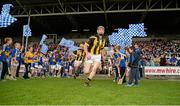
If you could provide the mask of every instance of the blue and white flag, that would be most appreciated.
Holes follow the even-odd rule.
[[[73,52],[74,51],[78,50],[80,48],[76,46],[71,46],[69,49],[69,51]]]
[[[5,4],[2,6],[1,15],[9,15],[10,13],[10,8],[14,6],[11,4]]]
[[[111,45],[116,45],[117,44],[116,40],[117,38],[116,37],[116,33],[111,33],[113,34],[108,36],[110,44]]]
[[[29,25],[24,25],[23,28],[23,36],[26,36],[24,37],[29,36],[27,37],[32,36],[32,33]]]
[[[16,21],[18,20],[10,15],[5,15],[7,16],[0,15],[0,28],[5,27],[7,27]]]
[[[74,41],[70,40],[66,40],[65,38],[62,38],[59,44],[59,45],[67,47],[70,47],[74,45]]]
[[[74,45],[74,41],[70,40],[68,40],[67,44],[66,42],[66,47],[70,47]]]
[[[120,28],[118,28],[118,35],[123,36],[127,36],[128,32],[128,29]]]
[[[62,38],[59,44],[59,45],[64,46],[67,44],[65,43],[69,41],[64,38]]]
[[[48,46],[45,44],[43,44],[41,49],[41,53],[46,54],[48,50]]]
[[[125,46],[123,47],[128,47],[132,46],[132,37],[134,37],[130,35],[129,29],[127,29],[126,31],[126,35],[125,38],[126,36],[124,43]]]
[[[140,23],[142,24],[129,24],[129,29],[119,28],[118,27],[118,32],[115,32],[108,36],[109,38],[109,40],[111,45],[117,45],[121,46],[122,49],[126,48],[124,47],[128,47],[132,46],[132,38],[136,36],[140,37],[144,37],[147,36],[146,32],[144,30],[144,23]]]
[[[13,17],[13,16],[9,14],[10,12],[10,7],[12,7],[12,4],[5,4],[4,6],[3,4],[2,10],[0,16],[0,28],[5,27],[7,27],[16,21],[17,21],[17,19]]]
[[[120,28],[119,30],[118,28],[118,38],[117,36],[118,40],[118,45],[122,46],[121,47],[121,48],[125,48],[127,45],[126,44],[129,37],[129,34],[128,29],[124,29]]]
[[[123,44],[124,42],[124,40],[125,42],[127,35],[128,37],[127,32],[129,30],[120,28],[119,30],[118,28],[118,36],[119,40],[118,41],[120,45],[122,41]]]
[[[44,34],[41,39],[40,44],[41,46],[47,38],[48,37]]]
[[[124,49],[126,47],[130,47],[132,44],[132,36],[129,35],[129,30],[127,29],[119,28],[117,33],[111,33],[113,34],[109,36],[109,40],[111,45],[117,45],[122,46],[120,47]]]
[[[141,24],[129,24],[129,34],[134,37],[134,36],[143,37],[147,36],[147,35],[144,31],[144,23],[139,23]]]

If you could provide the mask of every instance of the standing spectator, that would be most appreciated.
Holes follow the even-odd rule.
[[[21,48],[20,51],[19,59],[18,60],[18,64],[16,72],[16,77],[19,77],[19,72],[23,58],[22,60],[21,56],[22,58],[22,52],[24,48],[24,46],[19,47]]]
[[[64,58],[63,68],[64,70],[64,76],[65,78],[69,78],[69,63],[68,58]]]
[[[166,66],[167,64],[166,63],[166,59],[164,54],[162,54],[160,60],[160,66]]]
[[[54,52],[50,52],[49,60],[50,68],[50,76],[52,76],[57,77],[55,67],[56,69],[56,61]]]
[[[12,38],[8,38],[10,37],[6,38],[5,39],[5,44],[3,46],[3,50],[1,54],[1,60],[0,60],[3,64],[3,66],[1,76],[1,80],[4,80],[5,76],[8,72],[8,69],[10,65],[10,56],[11,50],[10,46],[13,42]],[[10,73],[9,74],[10,76]]]
[[[144,71],[144,67],[146,64],[146,62],[144,58],[142,56],[140,59],[140,67],[139,71],[140,73],[140,77],[143,77]]]
[[[175,66],[180,66],[180,59],[177,61],[177,65]]]
[[[25,72],[23,78],[25,79],[29,79],[28,73],[29,74],[31,69],[31,65],[34,61],[33,47],[31,45],[28,49],[27,53],[25,55]]]
[[[135,44],[134,46],[136,54],[139,55],[137,57],[139,61],[138,62],[138,70],[140,70],[140,61],[141,51],[138,45],[139,44]],[[138,76],[139,74],[138,79],[140,79],[140,71],[138,71]]]
[[[16,73],[19,63],[19,62],[21,58],[21,54],[20,56],[21,52],[21,49],[20,51],[21,47],[20,43],[15,43],[15,47],[12,51],[11,56],[12,57],[11,60],[11,78],[14,80],[16,80]]]
[[[136,53],[138,52],[135,52],[134,47],[130,47],[129,50],[130,56],[129,67],[131,68],[129,74],[129,80],[127,86],[129,86],[130,87],[134,85],[138,85],[138,80],[139,74],[138,70],[139,71],[138,67],[139,65],[140,57],[137,56],[140,56]]]
[[[125,75],[123,81],[123,83],[126,83],[126,74],[125,76],[126,72],[126,58],[125,57],[121,55],[120,58],[121,58],[119,66],[120,71],[120,75],[122,79],[123,75]]]
[[[114,82],[117,82],[118,81],[120,76],[119,77],[120,72],[119,67],[119,59],[120,61],[119,57],[120,59],[119,48],[117,47],[118,46],[114,47],[113,61],[113,66],[112,64],[114,72]]]

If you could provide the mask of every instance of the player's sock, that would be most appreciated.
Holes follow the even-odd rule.
[[[88,78],[87,79],[85,82],[85,86],[90,86],[90,82],[91,80],[92,79]]]
[[[79,76],[80,72],[80,70],[77,70],[77,76]]]
[[[92,80],[89,78],[86,79],[90,82]]]

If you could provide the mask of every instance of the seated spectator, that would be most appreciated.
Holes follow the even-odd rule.
[[[175,54],[174,53],[170,59],[170,65],[175,66],[177,62],[177,59]]]

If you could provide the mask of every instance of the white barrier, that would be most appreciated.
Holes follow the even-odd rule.
[[[165,66],[153,67],[148,66],[144,67],[145,76],[146,75],[180,75],[180,67],[172,66]]]

